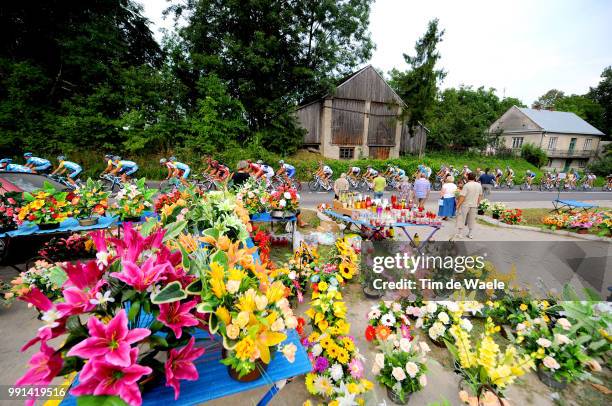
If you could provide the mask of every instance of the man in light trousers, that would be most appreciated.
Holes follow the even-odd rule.
[[[468,238],[472,239],[475,228],[476,222],[477,209],[483,194],[483,190],[480,183],[475,182],[475,174],[472,172],[467,175],[468,181],[463,187],[458,198],[456,207],[457,209],[457,230],[454,238],[460,238],[462,237],[461,233],[466,224],[468,228]]]

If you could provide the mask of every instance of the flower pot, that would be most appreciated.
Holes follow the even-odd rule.
[[[79,226],[91,226],[97,224],[98,224],[99,218],[97,217],[91,217],[87,218],[78,219]]]
[[[404,405],[408,403],[411,393],[406,393],[404,396],[404,401],[401,400],[399,395],[395,393],[392,388],[386,387],[388,399],[389,398],[394,404]]]
[[[478,209],[477,212],[478,215],[483,215],[485,214],[485,210]]]
[[[579,228],[577,231],[578,234],[588,234],[588,229],[583,228]]]
[[[368,286],[363,286],[363,292],[366,297],[366,298],[373,299],[378,299],[382,297],[383,293],[378,290],[373,289]]]
[[[500,217],[501,216],[497,213],[492,213],[492,218],[495,219],[499,219]]]
[[[42,230],[53,230],[59,228],[60,224],[61,223],[55,222],[53,223],[42,223],[38,224],[39,229]]]
[[[127,216],[122,219],[123,222],[140,222],[141,217],[139,216]]]
[[[268,364],[266,364],[259,358],[255,363],[255,369],[249,373],[240,377],[238,372],[230,366],[227,366],[228,373],[230,377],[239,382],[250,382],[256,380],[261,377],[263,372],[267,371]],[[227,357],[227,351],[224,347],[222,350],[222,357],[223,359]]]
[[[552,372],[539,364],[537,372],[539,379],[546,385],[554,389],[563,390],[567,385],[567,379],[563,377],[561,381],[559,381],[554,378]]]
[[[445,349],[447,348],[444,340],[440,338],[438,340],[434,340],[430,337],[428,335],[429,340],[436,346],[440,348],[444,348]]]

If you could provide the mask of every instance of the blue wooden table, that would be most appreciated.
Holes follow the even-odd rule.
[[[88,231],[92,230],[109,228],[117,222],[117,217],[104,216],[99,218],[99,220],[97,224],[89,226],[80,226],[77,219],[69,218],[62,222],[60,224],[59,228],[48,230],[42,230],[35,224],[27,222],[15,230],[0,234],[0,238],[9,237],[16,237],[34,235],[50,234],[74,232]]]
[[[184,405],[196,405],[209,401],[266,386],[271,387],[257,404],[261,406],[266,405],[282,388],[288,379],[310,372],[313,368],[295,330],[288,331],[287,338],[282,344],[293,343],[297,348],[296,357],[294,363],[289,363],[281,353],[276,353],[267,369],[259,379],[249,382],[239,382],[230,377],[226,366],[220,363],[221,357],[221,342],[219,337],[210,337],[207,332],[199,330],[195,337],[198,341],[197,346],[206,348],[206,352],[195,363],[200,378],[195,381],[180,380],[180,396],[178,400],[174,401],[174,390],[170,387],[165,387],[165,380],[156,387],[143,393],[143,405],[152,406],[156,405],[165,406],[169,404]],[[76,406],[76,397],[69,396],[61,402],[61,406]],[[249,403],[255,405],[255,401]]]

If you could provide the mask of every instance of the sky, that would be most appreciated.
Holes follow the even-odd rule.
[[[598,83],[600,74],[606,66],[612,65],[612,0],[516,0],[512,1],[448,0],[376,0],[372,7],[370,18],[371,37],[376,46],[370,64],[386,72],[394,68],[407,69],[402,53],[413,53],[415,41],[425,32],[429,19],[438,18],[440,28],[445,30],[443,42],[438,46],[441,56],[440,65],[448,73],[441,88],[465,85],[476,87],[496,88],[498,96],[516,97],[528,105],[548,90],[555,88],[570,94],[583,94]],[[171,21],[162,19],[162,10],[168,6],[166,0],[140,0],[144,7],[144,15],[150,19],[157,39],[162,39],[158,28],[171,28]]]

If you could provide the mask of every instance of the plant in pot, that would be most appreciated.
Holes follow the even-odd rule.
[[[371,341],[375,338],[378,340],[385,340],[392,335],[400,336],[406,338],[410,338],[410,322],[401,303],[393,301],[381,301],[377,304],[372,306],[368,314],[368,325],[366,329],[366,340]]]
[[[206,230],[204,240],[210,247],[204,252],[196,252],[191,261],[197,264],[199,282],[187,290],[199,294],[202,300],[198,307],[198,311],[208,314],[210,333],[218,333],[222,338],[224,352],[221,362],[228,367],[229,376],[240,381],[251,381],[260,377],[278,349],[290,362],[294,361],[296,347],[293,343],[282,344],[287,337],[284,331],[297,328],[297,320],[293,313],[285,296],[285,287],[281,281],[270,281],[265,270],[255,267],[252,256],[254,249],[239,248],[241,241],[233,242],[227,237],[214,230]]]
[[[153,207],[152,198],[157,193],[157,189],[151,189],[146,186],[146,178],[141,178],[132,183],[126,183],[123,188],[117,194],[115,198],[114,212],[119,215],[120,219],[125,222],[139,222],[145,211]]]
[[[160,216],[161,224],[166,225],[175,222],[184,220],[188,211],[188,207],[193,199],[199,198],[201,194],[199,190],[193,187],[189,187],[182,190],[176,190],[170,193],[160,195],[155,203],[155,212]]]
[[[522,210],[518,209],[506,209],[501,212],[500,218],[503,223],[512,225],[521,223],[522,219]]]
[[[499,219],[501,215],[501,214],[506,208],[506,207],[503,203],[499,202],[497,202],[493,204],[491,209],[492,213],[492,218],[495,219]]]
[[[15,192],[5,192],[4,194],[0,194],[0,233],[8,232],[17,228],[18,224],[18,213],[22,198],[21,193]]]
[[[71,207],[67,200],[68,193],[57,191],[49,182],[45,182],[42,189],[31,193],[27,192],[23,192],[23,206],[20,208],[18,216],[19,222],[28,221],[38,225],[40,229],[46,230],[59,228],[60,223],[68,218],[71,214]]]
[[[478,211],[477,211],[479,215],[483,215],[488,211],[491,206],[489,200],[485,199],[482,199],[479,204],[478,207]]]
[[[592,213],[581,213],[583,214],[578,214],[570,218],[569,227],[570,228],[575,231],[579,234],[587,234],[594,225],[594,221]]]
[[[271,211],[271,216],[282,218],[294,216],[298,212],[300,197],[295,188],[281,185],[269,195],[268,201]]]
[[[471,404],[503,404],[504,390],[534,365],[532,358],[528,355],[522,354],[512,345],[508,345],[503,351],[494,339],[494,335],[499,331],[499,326],[495,326],[489,317],[485,324],[485,330],[477,338],[473,337],[457,325],[453,325],[450,329],[451,340],[447,340],[446,344],[454,359],[457,367],[457,371],[461,377],[459,397],[463,402]]]
[[[463,313],[463,309],[459,306],[458,302],[448,301],[424,301],[424,305],[421,307],[420,316],[415,323],[415,327],[423,330],[437,347],[445,347],[444,339],[449,337],[449,329],[452,325],[459,324],[463,329],[471,330],[472,326],[468,319],[462,318]]]
[[[250,177],[240,188],[236,196],[250,215],[254,215],[267,212],[270,210],[270,205],[269,201],[270,197],[266,186],[266,182],[262,179],[255,179],[254,177]]]
[[[26,295],[31,289],[36,288],[52,301],[55,301],[63,298],[63,293],[62,286],[67,279],[67,274],[59,263],[55,264],[42,260],[37,260],[30,268],[25,271],[20,273],[18,277],[14,278],[11,282],[12,286],[11,290],[16,297],[20,297]]]
[[[408,404],[411,394],[423,389],[427,384],[427,369],[426,362],[427,354],[430,350],[427,344],[416,340],[412,341],[408,338],[403,337],[399,339],[392,337],[393,339],[379,342],[378,347],[378,351],[374,357],[374,363],[372,371],[379,383],[386,387],[388,396],[393,403],[400,404]]]
[[[101,180],[88,179],[85,184],[74,191],[74,197],[71,202],[73,206],[73,215],[78,219],[80,226],[87,226],[97,224],[99,216],[103,216],[108,208],[108,199],[110,192],[105,191]]]
[[[33,339],[23,347],[23,351],[35,345],[40,345],[40,351],[33,355],[29,363],[29,370],[17,381],[17,385],[49,385],[55,377],[79,373],[79,381],[69,390],[72,396],[85,397],[77,403],[96,404],[104,403],[140,405],[148,384],[160,381],[174,388],[175,398],[180,396],[180,380],[198,380],[198,374],[194,362],[205,350],[197,347],[193,336],[196,326],[202,326],[204,322],[195,308],[197,301],[184,290],[194,279],[180,251],[171,251],[163,240],[168,236],[165,229],[159,229],[146,237],[126,223],[122,240],[109,237],[101,231],[91,234],[97,249],[96,258],[84,263],[61,263],[68,279],[61,285],[62,297],[54,302],[35,286],[19,298],[41,310],[44,324]],[[96,390],[102,386],[106,389],[102,393]]]

